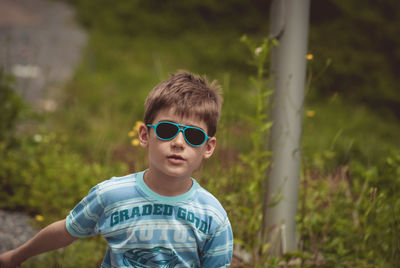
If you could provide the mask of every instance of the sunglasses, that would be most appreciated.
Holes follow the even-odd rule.
[[[196,127],[177,124],[172,122],[166,121],[161,121],[155,125],[147,124],[148,127],[152,127],[155,131],[157,137],[161,140],[166,141],[174,139],[180,132],[182,132],[186,142],[190,145],[194,147],[198,147],[204,144],[207,139],[211,138],[201,129]]]

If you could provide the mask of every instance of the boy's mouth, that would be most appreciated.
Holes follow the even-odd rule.
[[[174,154],[172,155],[170,155],[166,158],[170,159],[177,160],[183,160],[181,161],[185,160],[182,156]]]

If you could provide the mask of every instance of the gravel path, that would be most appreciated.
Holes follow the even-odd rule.
[[[8,212],[0,210],[0,253],[17,247],[35,235],[37,231],[32,228],[30,224],[30,218],[22,213],[16,212]]]
[[[72,77],[74,69],[80,58],[82,50],[86,42],[86,33],[80,29],[74,19],[74,13],[72,8],[64,3],[48,0],[0,0],[0,67],[8,73],[12,73],[16,78],[16,90],[38,110],[53,111],[57,108],[57,98],[62,92],[62,85]],[[30,225],[31,218],[21,213],[0,211],[0,252],[15,248],[30,238],[37,232]]]
[[[37,108],[51,111],[57,108],[57,97],[61,91],[62,85],[72,77],[74,68],[80,59],[82,49],[86,42],[86,34],[75,21],[73,9],[65,3],[48,0],[0,0],[0,66],[8,73],[14,74],[17,79],[16,89],[23,97]]]

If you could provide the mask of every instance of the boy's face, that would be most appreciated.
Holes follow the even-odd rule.
[[[212,154],[216,145],[216,137],[210,137],[203,145],[196,147],[189,145],[184,138],[182,130],[174,139],[165,141],[158,138],[153,128],[142,125],[139,129],[139,138],[141,146],[148,148],[149,164],[149,171],[156,176],[163,176],[163,178],[180,178],[185,179],[190,178],[192,173],[198,168],[201,163],[202,159],[211,157]],[[207,133],[208,130],[205,122],[192,117],[180,117],[175,114],[173,108],[159,111],[152,124],[155,125],[161,121],[167,121],[183,125],[200,128]]]

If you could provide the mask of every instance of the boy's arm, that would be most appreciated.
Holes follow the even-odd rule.
[[[52,223],[43,229],[31,239],[19,247],[15,249],[0,255],[0,268],[15,267],[19,265],[27,259],[33,256],[49,251],[61,248],[66,246],[70,244],[77,239],[74,237],[67,231],[66,226],[66,219]]]
[[[216,230],[214,234],[206,243],[201,254],[200,258],[202,267],[218,268],[223,267],[229,267],[232,258],[233,248],[233,236],[231,226],[228,219],[226,217],[226,221]]]

